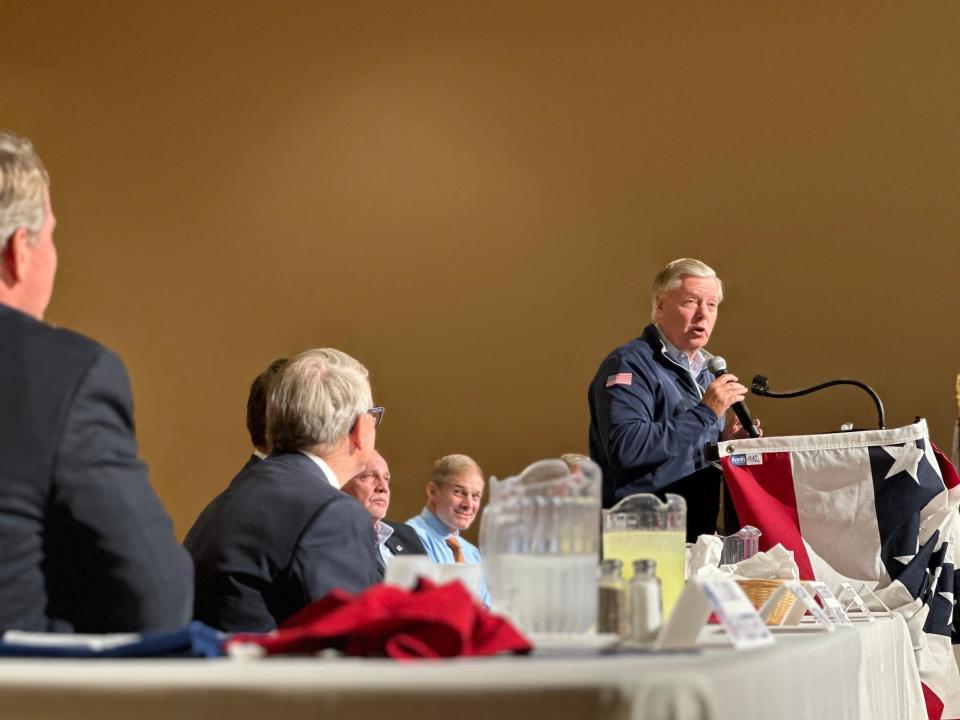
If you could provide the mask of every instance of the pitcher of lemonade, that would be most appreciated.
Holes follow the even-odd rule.
[[[668,617],[682,590],[685,580],[686,503],[680,495],[667,494],[665,503],[655,495],[647,493],[638,493],[627,497],[608,510],[603,511],[603,559],[621,559],[625,577],[629,579],[633,573],[633,560],[648,558],[656,560],[656,574],[662,584],[664,621]]]

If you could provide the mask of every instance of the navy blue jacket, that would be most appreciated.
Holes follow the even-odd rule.
[[[701,400],[704,389],[716,378],[704,367],[695,383],[689,372],[666,356],[663,343],[654,324],[646,326],[641,336],[613,350],[602,362],[589,388],[588,396],[590,411],[589,444],[590,456],[603,470],[603,503],[605,508],[634,493],[670,491],[670,485],[709,467],[704,455],[704,445],[718,441],[722,422]],[[619,374],[629,374],[629,382],[607,385],[609,379]]]
[[[294,613],[337,587],[354,594],[379,581],[376,558],[378,551],[372,521],[365,507],[330,484],[317,464],[301,453],[285,453],[247,464],[224,491],[207,506],[183,541],[196,565],[195,618],[224,631],[270,631]]]
[[[123,363],[116,355],[95,341],[37,320],[0,303],[0,630],[105,632],[167,630],[184,626],[189,620],[193,602],[193,576],[190,558],[174,537],[172,523],[150,485],[147,467],[138,459],[129,382]]]

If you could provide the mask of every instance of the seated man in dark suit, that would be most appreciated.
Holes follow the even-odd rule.
[[[48,175],[29,141],[9,133],[0,133],[0,630],[104,632],[171,629],[189,622],[193,596],[192,568],[189,557],[174,537],[171,521],[151,487],[146,466],[138,459],[128,376],[117,355],[90,339],[42,322],[54,285],[58,256],[52,239],[55,221],[50,202]]]
[[[385,520],[390,500],[390,473],[386,460],[375,450],[373,457],[363,471],[356,475],[343,486],[342,490],[353,497],[365,507],[372,518],[379,548],[378,569],[382,578],[385,573],[386,565],[394,555],[407,554],[428,554],[415,530],[404,523],[396,523]]]
[[[350,356],[333,349],[308,350],[286,363],[270,385],[267,404],[267,435],[273,451],[267,459],[250,464],[233,479],[228,488],[205,508],[184,541],[196,564],[195,618],[226,631],[270,631],[298,610],[336,588],[356,593],[379,581],[376,559],[377,548],[370,517],[363,507],[339,488],[367,464],[374,449],[376,427],[384,409],[372,406],[371,392],[366,369]]]
[[[271,382],[278,372],[287,363],[287,358],[278,358],[272,362],[268,368],[258,375],[252,383],[248,395],[246,415],[246,424],[252,445],[253,451],[244,468],[258,460],[265,459],[270,453],[266,429],[266,415],[267,393]]]

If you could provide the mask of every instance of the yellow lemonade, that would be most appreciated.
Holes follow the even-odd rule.
[[[639,559],[652,559],[656,561],[656,574],[662,584],[663,610],[664,621],[668,618],[684,586],[685,546],[685,532],[630,530],[626,531],[607,531],[603,533],[603,559],[618,559],[622,561],[624,577],[629,580],[633,575],[633,561]]]

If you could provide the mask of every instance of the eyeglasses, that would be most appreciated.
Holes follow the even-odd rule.
[[[375,420],[375,427],[377,427],[381,424],[383,417],[385,409],[383,406],[376,406],[366,411],[373,416]]]

